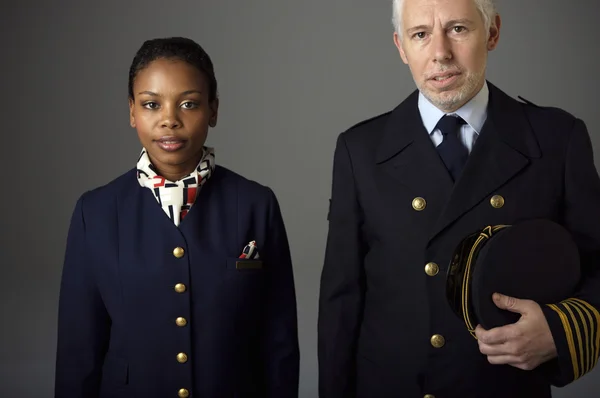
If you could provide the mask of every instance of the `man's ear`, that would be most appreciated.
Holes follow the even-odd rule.
[[[501,18],[499,14],[496,14],[490,26],[489,35],[487,45],[488,51],[492,51],[497,47],[500,36]]]
[[[408,59],[406,55],[402,46],[402,40],[397,32],[394,32],[393,37],[394,42],[399,52],[400,56],[402,60],[405,64],[408,64]]]

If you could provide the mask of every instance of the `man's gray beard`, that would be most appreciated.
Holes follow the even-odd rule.
[[[467,76],[466,82],[454,96],[441,98],[441,96],[432,96],[425,90],[421,90],[424,96],[435,106],[441,110],[447,112],[451,110],[457,109],[471,99],[469,96],[476,96],[475,90],[480,83],[484,73],[479,74],[477,73],[472,73]]]

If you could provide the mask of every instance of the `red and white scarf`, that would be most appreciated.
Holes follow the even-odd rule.
[[[215,160],[214,149],[210,147],[204,147],[202,157],[197,167],[193,172],[177,181],[170,181],[159,175],[151,162],[145,149],[142,150],[137,163],[137,176],[139,184],[143,187],[149,188],[153,193],[159,204],[177,227],[188,213],[194,203],[201,188],[212,175],[215,169]]]

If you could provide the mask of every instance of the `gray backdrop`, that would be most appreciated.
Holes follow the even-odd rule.
[[[3,38],[0,87],[2,134],[2,231],[0,293],[0,397],[52,397],[56,335],[57,297],[68,221],[76,199],[83,191],[107,182],[134,165],[140,150],[135,131],[129,128],[127,108],[127,71],[133,55],[144,39],[182,34],[200,42],[214,59],[220,89],[221,105],[219,125],[210,133],[208,143],[216,147],[217,162],[272,187],[278,195],[290,237],[297,287],[301,353],[301,397],[317,397],[316,330],[318,287],[327,230],[326,214],[331,178],[332,155],[336,136],[351,124],[391,109],[415,88],[408,69],[402,64],[392,41],[391,0],[245,0],[183,1],[130,0],[117,2],[39,1],[3,2],[0,13],[0,31]],[[600,13],[600,2],[588,0],[504,0],[498,5],[504,18],[499,48],[491,54],[488,78],[507,92],[541,104],[563,107],[586,121],[597,153],[600,149],[600,113],[595,102],[600,88],[598,66],[599,55],[597,17]],[[600,370],[595,370],[574,384],[556,392],[555,397],[600,395]]]

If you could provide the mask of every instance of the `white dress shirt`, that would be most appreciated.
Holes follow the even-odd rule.
[[[461,128],[459,134],[459,138],[466,147],[470,153],[478,137],[487,117],[487,108],[489,100],[489,89],[486,81],[477,95],[455,112],[450,113],[447,115],[457,115],[463,118],[467,122]],[[435,128],[440,119],[446,114],[434,105],[421,93],[419,93],[418,108],[424,125],[433,143],[436,147],[442,142],[443,138],[441,131]]]

